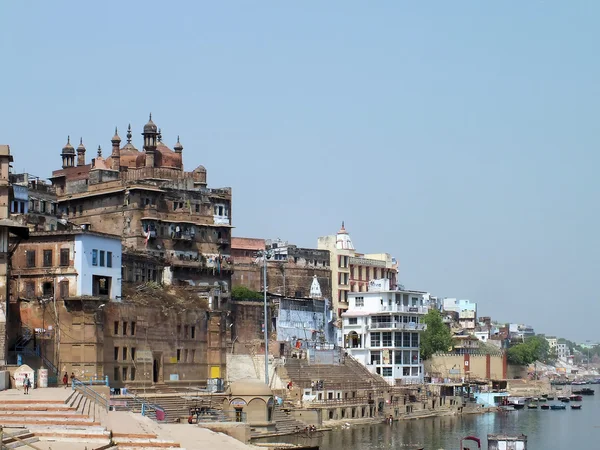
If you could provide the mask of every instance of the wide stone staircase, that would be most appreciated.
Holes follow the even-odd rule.
[[[27,448],[25,444],[32,444],[38,442],[39,438],[35,436],[32,432],[26,429],[20,430],[7,433],[3,433],[0,448],[14,449],[17,448]]]
[[[159,439],[157,435],[153,434],[127,434],[113,433],[112,439],[115,446],[109,448],[123,450],[154,450],[158,449],[167,450],[173,449],[184,450],[178,443],[168,440]]]
[[[35,438],[42,441],[69,442],[82,442],[92,446],[102,446],[110,443],[110,433],[100,423],[100,413],[93,402],[78,392],[74,391],[66,401],[33,399],[12,400],[3,400],[0,405],[0,424],[8,435],[15,432],[19,432],[23,435],[11,435],[25,439]]]

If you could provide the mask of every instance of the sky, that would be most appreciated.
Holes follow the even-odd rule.
[[[90,160],[99,144],[107,155],[116,125],[123,140],[130,122],[137,148],[142,148],[140,132],[151,111],[166,143],[173,145],[180,134],[186,170],[205,165],[210,187],[232,186],[234,236],[280,238],[300,246],[316,248],[318,236],[337,233],[343,219],[359,252],[388,252],[400,261],[399,279],[407,288],[425,290],[439,296],[476,300],[479,313],[498,320],[531,324],[539,332],[580,341],[600,341],[597,281],[600,270],[598,184],[599,149],[600,61],[598,57],[600,2],[594,1],[353,1],[114,1],[53,1],[1,2],[0,11],[0,143],[11,145],[15,171],[46,177],[61,166],[60,152],[70,134],[74,146],[82,136]]]

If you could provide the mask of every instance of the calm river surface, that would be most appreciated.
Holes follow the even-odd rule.
[[[290,436],[286,442],[301,444],[318,444],[321,450],[342,450],[413,449],[422,447],[428,450],[459,450],[461,438],[472,435],[482,438],[482,449],[487,449],[487,433],[524,434],[528,436],[528,450],[592,449],[597,450],[600,446],[600,385],[586,385],[596,390],[595,396],[583,396],[582,410],[571,410],[568,403],[565,411],[539,410],[522,410],[505,413],[492,413],[480,415],[452,416],[397,422],[392,425],[376,425],[354,426],[348,429],[324,433],[322,437],[310,439]],[[469,448],[475,448],[473,442]],[[279,437],[278,442],[285,441]]]

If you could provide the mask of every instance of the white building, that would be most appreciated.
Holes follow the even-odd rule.
[[[558,358],[566,359],[570,354],[569,348],[567,344],[565,343],[557,343],[555,348],[556,350],[556,354]]]
[[[383,290],[348,294],[349,309],[343,313],[343,340],[346,351],[373,372],[383,376],[390,385],[423,382],[423,367],[420,355],[420,336],[426,325],[421,321],[428,308],[425,304],[425,292],[402,290]]]
[[[475,331],[477,320],[477,303],[469,300],[452,298],[444,298],[442,306],[444,311],[449,311],[457,313],[460,326],[470,332]]]

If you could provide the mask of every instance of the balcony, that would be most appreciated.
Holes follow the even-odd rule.
[[[221,238],[217,240],[217,243],[222,246],[226,246],[230,244],[230,243],[229,239],[223,238]]]
[[[412,306],[393,304],[391,305],[384,305],[380,307],[379,311],[388,312],[410,313],[419,314],[426,314],[429,310],[429,308],[425,306]]]
[[[426,324],[418,323],[389,322],[372,322],[367,326],[369,330],[387,330],[404,331],[402,330],[411,331],[424,331],[426,328]]]
[[[195,233],[174,232],[172,236],[173,241],[174,240],[190,242],[195,240]]]

